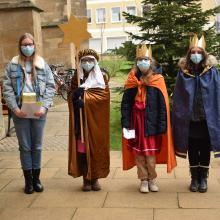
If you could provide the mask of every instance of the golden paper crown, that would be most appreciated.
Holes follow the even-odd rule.
[[[148,58],[152,59],[152,51],[151,46],[150,44],[148,48],[146,45],[147,44],[141,44],[143,45],[138,45],[136,49],[136,58],[144,57],[148,57]]]
[[[83,49],[85,50],[80,50],[78,54],[79,58],[80,59],[85,56],[90,56],[88,55],[93,56],[95,57],[98,62],[99,60],[99,56],[97,52],[95,50],[91,49]]]
[[[198,37],[195,33],[194,35],[191,39],[190,37],[190,48],[195,47],[199,47],[205,50],[206,44],[204,35],[202,35],[200,39]]]

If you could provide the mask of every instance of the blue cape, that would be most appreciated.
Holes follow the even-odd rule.
[[[203,102],[206,118],[210,139],[211,147],[215,157],[220,157],[220,76],[218,71],[215,67],[211,67],[204,72],[198,77],[180,71],[177,76],[175,90],[174,89],[173,108],[173,124],[172,128],[175,151],[178,156],[186,158],[187,154],[188,147],[189,127],[192,112],[194,95],[196,83],[196,79],[200,81]]]

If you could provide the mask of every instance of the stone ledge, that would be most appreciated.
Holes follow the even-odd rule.
[[[42,22],[41,27],[44,28],[56,27],[61,24],[68,22],[68,20],[67,16],[64,16],[62,20],[61,18],[60,21],[52,22]]]
[[[7,10],[7,11],[13,9],[28,8],[32,8],[32,9],[37,11],[39,12],[43,12],[43,10],[38,7],[31,1],[30,1],[26,0],[28,1],[23,1],[15,3],[10,3],[6,2],[0,3],[0,11]]]

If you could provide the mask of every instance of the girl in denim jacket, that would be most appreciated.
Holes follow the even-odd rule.
[[[45,62],[43,58],[37,55],[35,42],[33,37],[30,33],[26,33],[20,37],[18,47],[19,51],[19,55],[13,58],[6,67],[3,83],[3,95],[8,107],[12,112],[12,116],[19,144],[20,158],[25,180],[25,186],[24,191],[26,194],[30,194],[34,192],[43,192],[43,187],[39,179],[41,167],[41,157],[43,133],[46,119],[46,114],[48,109],[51,105],[55,89],[54,79],[51,71],[49,67]],[[38,118],[26,118],[26,113],[21,110],[22,102],[22,93],[34,93],[36,96],[36,101],[40,101],[42,104],[41,109],[33,114]]]

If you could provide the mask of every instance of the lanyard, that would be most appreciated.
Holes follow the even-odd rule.
[[[16,75],[17,73],[16,77],[17,91],[17,96],[20,97],[21,93],[21,78],[22,70],[20,65],[17,65],[17,71]]]

